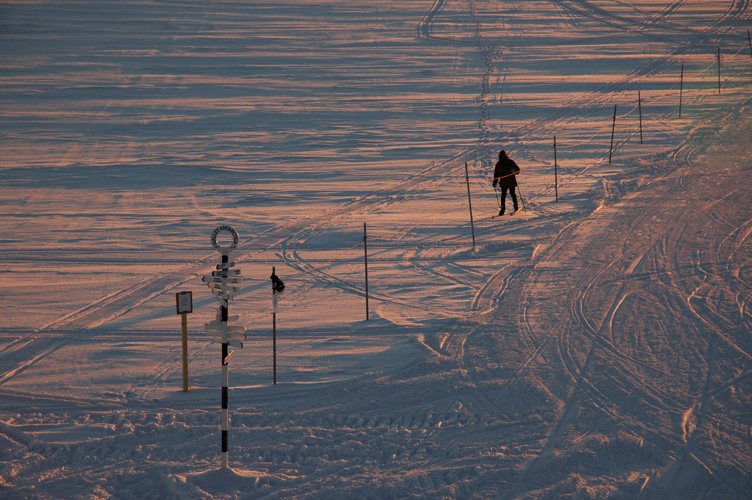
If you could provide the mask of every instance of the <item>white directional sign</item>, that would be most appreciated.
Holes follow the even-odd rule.
[[[202,281],[209,284],[213,283],[218,284],[242,284],[242,278],[238,276],[223,277],[219,276],[202,276]]]
[[[235,264],[234,262],[225,262],[216,266],[217,270],[208,275],[202,277],[202,281],[212,290],[213,295],[215,295],[221,306],[227,307],[229,302],[233,300],[233,296],[240,292],[240,288],[238,285],[242,284],[241,269],[232,269]],[[225,227],[221,226],[214,231],[213,240],[215,239],[217,234]],[[237,234],[231,227],[230,229],[233,236]]]
[[[229,317],[227,322],[221,321],[221,319],[217,319],[205,324],[206,334],[214,340],[223,343],[227,343],[232,346],[242,348],[242,341],[246,341],[246,330],[244,326],[240,325],[233,325],[229,324],[240,319],[236,314],[235,316]]]

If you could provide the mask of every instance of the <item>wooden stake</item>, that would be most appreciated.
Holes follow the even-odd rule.
[[[187,330],[187,314],[193,313],[192,292],[188,291],[176,293],[176,308],[177,314],[181,315],[182,335],[182,370],[183,392],[188,392],[189,388],[188,379],[188,353]]]
[[[183,387],[183,392],[188,392],[189,388],[188,379],[188,354],[187,331],[187,313],[181,313],[182,319],[182,365]]]

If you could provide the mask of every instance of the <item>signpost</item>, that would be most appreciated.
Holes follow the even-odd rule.
[[[226,224],[218,227],[212,232],[211,241],[212,245],[221,255],[221,263],[216,266],[216,270],[202,279],[212,291],[220,305],[217,311],[216,319],[205,324],[206,333],[216,341],[220,341],[222,345],[222,358],[221,429],[222,433],[221,444],[221,465],[224,469],[228,468],[228,434],[229,422],[228,387],[229,383],[228,366],[230,355],[227,350],[229,346],[241,348],[246,337],[244,327],[237,325],[231,326],[227,324],[238,320],[238,316],[229,317],[229,302],[240,289],[238,285],[242,283],[241,273],[239,269],[232,269],[236,264],[229,261],[229,254],[238,246],[239,236],[236,230]],[[219,235],[228,232],[233,241],[228,244],[222,244],[218,239]]]
[[[187,392],[189,389],[188,378],[188,357],[187,334],[187,314],[193,313],[192,294],[191,290],[190,291],[176,293],[176,306],[177,314],[182,315],[182,364],[183,386],[183,392]]]

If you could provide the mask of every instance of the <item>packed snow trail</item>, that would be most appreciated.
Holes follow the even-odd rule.
[[[465,335],[460,330],[453,353],[480,401],[504,421],[538,423],[498,435],[495,442],[520,442],[511,451],[524,457],[524,471],[501,496],[514,499],[529,494],[545,496],[571,483],[569,475],[587,476],[574,489],[590,490],[600,497],[612,487],[620,471],[635,473],[634,484],[621,483],[624,494],[635,493],[646,484],[646,496],[660,498],[743,498],[752,491],[752,463],[737,458],[752,456],[748,441],[725,430],[747,427],[752,364],[749,299],[752,288],[747,278],[752,261],[750,231],[752,207],[749,165],[712,166],[707,163],[712,144],[694,146],[691,141],[672,161],[660,161],[650,174],[658,178],[647,187],[630,194],[566,229],[528,265],[524,265],[493,313],[494,319]],[[731,114],[723,125],[744,128],[744,115]],[[691,413],[692,428],[685,422]],[[690,160],[702,155],[704,162]]]

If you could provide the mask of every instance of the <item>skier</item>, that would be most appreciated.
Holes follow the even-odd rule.
[[[509,191],[513,202],[514,212],[518,212],[518,203],[515,189],[517,185],[516,178],[516,174],[520,172],[518,165],[510,158],[504,150],[500,150],[499,159],[495,166],[493,182],[494,189],[499,184],[501,191],[500,209],[499,216],[503,215],[505,211],[505,202],[507,190]]]

